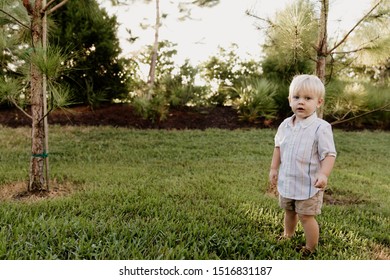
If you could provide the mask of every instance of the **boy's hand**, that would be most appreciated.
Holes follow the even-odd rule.
[[[315,187],[321,190],[323,190],[326,188],[328,180],[328,176],[329,176],[334,165],[335,160],[335,156],[331,155],[329,155],[324,158],[321,163],[321,167],[318,173],[317,174],[314,186]]]
[[[275,169],[271,169],[269,175],[269,180],[272,186],[273,184],[273,186],[277,185],[278,175],[278,171]]]
[[[315,187],[321,190],[324,190],[325,189],[327,185],[328,177],[325,175],[321,173],[320,172],[317,176],[314,186]]]

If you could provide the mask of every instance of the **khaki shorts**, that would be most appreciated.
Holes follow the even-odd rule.
[[[297,200],[286,198],[283,197],[279,195],[279,203],[280,207],[286,210],[294,211],[298,214],[307,215],[316,215],[321,214],[321,210],[323,202],[323,198],[324,192],[322,191],[318,191],[317,194],[310,198],[305,200]]]

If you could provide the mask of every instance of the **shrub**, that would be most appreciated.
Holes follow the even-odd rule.
[[[389,109],[390,99],[390,95],[387,87],[374,85],[370,83],[362,83],[343,81],[335,81],[327,86],[327,96],[325,104],[325,117],[327,118],[335,124],[340,123],[346,123],[348,126],[357,128],[361,127],[372,126],[379,128],[385,128],[389,126],[389,113],[385,106],[387,105]]]
[[[277,88],[274,84],[264,79],[249,79],[240,84],[242,85],[233,89],[238,93],[239,97],[234,103],[234,104],[237,109],[239,114],[239,118],[244,121],[253,122],[259,122],[262,117],[268,120],[272,120],[276,117],[277,109],[276,103],[274,99],[276,94]]]
[[[177,107],[191,105],[195,106],[207,104],[207,98],[208,88],[205,86],[196,86],[193,79],[188,80],[186,76],[183,76],[179,74],[174,76],[166,75],[156,89],[158,93],[164,95],[170,107]]]
[[[327,109],[329,110],[329,114],[337,120],[341,120],[346,118],[350,116],[354,116],[363,112],[367,110],[366,103],[367,94],[364,86],[360,83],[347,83],[339,95],[331,99],[330,98],[331,103],[328,103]]]
[[[366,84],[367,92],[367,108],[371,113],[366,115],[363,117],[364,123],[370,126],[373,126],[377,128],[381,128],[385,129],[390,127],[390,94],[388,86],[377,86],[370,84]]]
[[[135,97],[132,104],[133,104],[136,113],[144,119],[148,119],[154,122],[156,121],[158,122],[162,121],[166,119],[168,115],[169,109],[165,96],[158,94],[152,94],[150,99],[145,95]]]

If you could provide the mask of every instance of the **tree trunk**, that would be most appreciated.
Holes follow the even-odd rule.
[[[42,91],[43,89],[42,96],[43,100],[44,128],[44,149],[46,154],[50,153],[49,152],[49,138],[48,140],[49,134],[48,130],[47,103],[47,77],[45,73],[43,76],[42,87],[43,85]],[[47,60],[47,14],[48,13],[44,12],[42,24],[42,43],[44,54],[44,59]],[[46,189],[49,190],[49,159],[47,155],[45,158],[45,171]],[[42,0],[42,4],[45,8],[47,1],[46,0]]]
[[[160,17],[160,13],[159,0],[156,0],[156,14],[155,31],[155,35],[153,47],[149,74],[148,77],[148,86],[149,84],[148,99],[152,98],[151,97],[151,91],[154,85],[155,79],[156,66],[157,62],[158,50],[159,37]]]
[[[30,172],[28,190],[32,192],[45,190],[44,165],[44,160],[47,155],[44,146],[44,133],[43,110],[43,100],[42,96],[43,88],[43,75],[38,67],[32,63],[31,66],[31,97],[32,133],[31,149],[32,153],[30,164]],[[42,0],[36,0],[33,8],[30,13],[32,21],[31,22],[32,42],[34,51],[38,48],[42,48],[42,17],[40,12],[42,8]]]
[[[329,5],[329,0],[321,0],[321,12],[319,24],[319,31],[317,49],[316,70],[316,74],[325,85],[326,65],[326,57],[328,56],[327,33],[327,25]],[[319,118],[323,118],[323,106],[321,106],[318,111]]]

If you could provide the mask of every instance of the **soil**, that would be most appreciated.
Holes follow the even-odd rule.
[[[275,126],[277,124],[260,120],[256,123],[252,123],[241,121],[238,116],[237,111],[231,107],[217,107],[197,108],[191,107],[171,108],[166,118],[161,121],[155,121],[144,119],[136,114],[132,106],[128,104],[107,104],[95,109],[85,106],[78,106],[66,109],[58,109],[52,112],[48,116],[48,120],[49,124],[67,125],[76,126],[105,126],[124,127],[140,129],[175,129],[179,130],[186,129],[199,129],[203,130],[209,128],[233,129],[246,128],[262,128]],[[0,110],[0,125],[11,127],[27,126],[31,126],[31,120],[17,108],[4,108]]]
[[[271,121],[263,119],[259,119],[254,122],[241,121],[238,115],[236,109],[228,106],[204,107],[205,108],[193,107],[188,107],[170,108],[165,120],[156,121],[145,119],[138,115],[130,104],[106,104],[94,109],[87,106],[76,106],[64,109],[58,109],[49,113],[48,118],[49,124],[76,126],[106,126],[123,127],[139,129],[165,129],[170,130],[197,129],[204,130],[208,128],[232,129],[265,128],[276,128],[281,123],[282,119]],[[0,126],[16,127],[25,126],[31,126],[31,119],[28,117],[17,108],[0,107]],[[389,123],[375,126],[374,125],[346,123],[337,125],[337,128],[348,130],[374,130],[379,129],[389,131],[390,129]]]

